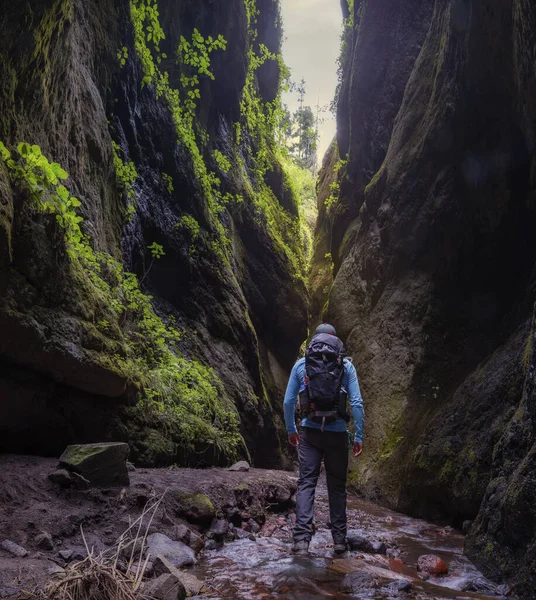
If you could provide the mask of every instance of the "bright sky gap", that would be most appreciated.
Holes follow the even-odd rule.
[[[306,82],[306,93],[304,105],[310,105],[316,115],[316,105],[326,109],[320,113],[321,122],[319,126],[318,159],[320,163],[336,132],[336,120],[329,110],[329,106],[334,96],[337,83],[337,61],[340,51],[340,37],[342,29],[342,15],[339,0],[281,0],[284,30],[283,57],[291,72],[291,79],[297,83],[304,78]],[[287,104],[291,112],[297,111],[299,105],[297,93],[283,95],[283,102]]]

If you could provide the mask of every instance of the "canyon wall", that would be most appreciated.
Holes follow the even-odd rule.
[[[365,450],[352,475],[353,484],[366,496],[415,515],[447,521],[459,525],[478,516],[468,539],[469,555],[491,576],[517,579],[520,591],[534,586],[534,564],[530,563],[536,537],[534,505],[528,500],[536,482],[530,466],[534,461],[533,360],[531,325],[535,285],[536,236],[535,123],[535,61],[536,9],[528,1],[452,0],[405,0],[400,2],[355,0],[343,37],[342,74],[337,113],[339,161],[334,172],[331,156],[326,157],[319,187],[320,216],[315,236],[318,249],[312,269],[313,318],[333,322],[346,343],[359,375],[366,410]],[[333,285],[326,275],[332,268]]]
[[[69,441],[129,440],[134,461],[152,465],[179,463],[193,465],[224,463],[248,452],[258,466],[282,465],[281,399],[288,373],[306,333],[307,320],[304,253],[299,205],[273,144],[274,112],[279,94],[281,26],[277,0],[173,0],[159,5],[151,0],[95,0],[34,0],[4,6],[1,16],[0,65],[0,140],[5,146],[0,171],[0,451],[57,455]],[[41,166],[29,167],[37,152],[69,173],[65,199],[56,194],[59,182]],[[18,148],[21,141],[40,148]]]

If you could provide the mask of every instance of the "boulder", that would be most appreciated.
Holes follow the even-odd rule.
[[[60,466],[81,476],[93,486],[100,487],[120,487],[129,485],[129,477],[126,463],[129,451],[128,443],[102,443],[100,444],[85,444],[68,446],[59,460]]]
[[[147,553],[152,557],[156,569],[156,558],[165,558],[176,568],[195,564],[196,560],[194,551],[187,545],[179,541],[174,541],[163,534],[159,533],[155,533],[148,536],[147,541]]]
[[[417,563],[417,570],[430,575],[443,575],[448,573],[448,568],[446,564],[439,556],[435,555],[423,555],[418,558]]]
[[[149,600],[184,600],[186,597],[186,591],[180,580],[175,575],[167,573],[169,574],[162,574],[154,580],[150,581],[144,585],[143,592],[143,598]]]
[[[340,591],[346,593],[355,594],[363,591],[372,589],[376,587],[376,581],[373,575],[365,571],[355,571],[346,575],[340,587]]]
[[[209,497],[201,493],[195,494],[176,494],[177,505],[176,508],[178,515],[183,517],[188,521],[194,523],[208,524],[214,519],[216,512],[213,504]]]
[[[250,470],[250,466],[248,462],[246,461],[239,461],[228,468],[228,471],[242,472],[246,472]]]
[[[25,558],[28,554],[27,550],[15,543],[9,540],[5,540],[0,543],[0,547],[1,547],[8,552],[14,556],[18,558]]]
[[[194,596],[200,593],[205,584],[192,574],[184,571],[181,571],[173,566],[166,558],[160,556],[155,559],[153,566],[153,573],[158,576],[168,573],[172,574],[179,579],[185,588],[188,596]]]

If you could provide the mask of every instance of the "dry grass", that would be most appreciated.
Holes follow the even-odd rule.
[[[155,515],[159,508],[164,496],[149,501],[139,518],[135,520],[121,536],[113,547],[106,551],[96,555],[89,549],[82,530],[87,556],[84,560],[70,564],[63,572],[56,575],[41,592],[20,596],[26,600],[138,600],[142,598],[141,589],[148,560],[148,556],[143,562],[142,558],[145,553],[147,535]]]

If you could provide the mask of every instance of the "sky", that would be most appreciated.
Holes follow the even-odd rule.
[[[342,14],[339,0],[281,0],[284,32],[283,57],[291,72],[291,80],[298,83],[303,76],[306,82],[306,94],[304,103],[314,108],[317,104],[329,106],[334,96],[337,83],[337,61],[340,51],[340,37],[342,29]],[[328,110],[321,115],[326,121],[319,126],[320,139],[318,145],[319,165],[336,132],[335,117]],[[298,94],[284,94],[283,101],[293,113],[298,107]]]

